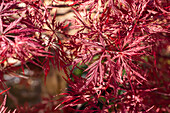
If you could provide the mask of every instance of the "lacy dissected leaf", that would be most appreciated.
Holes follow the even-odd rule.
[[[116,109],[109,110],[117,112],[119,108],[115,108],[119,103],[121,107],[120,111],[124,112],[135,111],[140,111],[144,108],[148,112],[155,108],[153,106],[143,103],[141,95],[137,92],[143,91],[144,95],[147,88],[142,89],[143,85],[148,83],[148,79],[151,75],[148,70],[153,69],[156,64],[156,59],[154,59],[154,64],[148,61],[147,60],[148,56],[156,56],[155,50],[161,50],[159,49],[154,49],[160,42],[164,42],[165,46],[169,42],[167,36],[169,32],[168,28],[168,6],[166,5],[167,1],[147,0],[113,0],[98,0],[94,1],[84,0],[80,5],[73,9],[75,14],[75,18],[73,28],[78,30],[72,37],[69,43],[73,46],[67,49],[73,50],[73,67],[72,71],[76,67],[80,67],[80,65],[85,65],[88,67],[83,71],[85,74],[85,84],[81,86],[77,86],[78,83],[73,84],[81,90],[79,91],[83,91],[87,88],[92,87],[98,92],[96,97],[98,100],[100,96],[106,97],[106,93],[103,94],[103,89],[111,88],[112,93],[112,97],[107,97],[107,100],[113,99],[114,104],[110,105]],[[124,95],[128,94],[131,97],[127,97],[123,102],[129,102],[128,104],[121,104],[118,102],[123,96],[118,97],[115,92],[119,92],[119,90],[125,91]],[[104,105],[97,104],[101,110],[108,112],[109,107]],[[129,107],[134,104],[135,108],[133,110]],[[73,105],[71,104],[65,103],[67,107]],[[124,108],[126,105],[130,108]],[[94,95],[91,91],[90,95]],[[73,75],[73,80],[76,79]],[[140,85],[138,90],[137,86]],[[147,94],[151,93],[150,90]],[[84,78],[81,75],[80,78]],[[166,41],[162,41],[165,39]],[[77,49],[70,49],[75,48]]]

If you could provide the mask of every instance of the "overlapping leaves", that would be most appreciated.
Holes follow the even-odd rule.
[[[144,103],[143,98],[148,98],[145,94],[149,95],[153,90],[148,86],[144,87],[143,85],[148,83],[149,84],[147,79],[152,76],[148,69],[154,70],[154,65],[144,59],[150,56],[155,56],[155,52],[156,43],[165,40],[169,40],[166,38],[161,38],[163,33],[167,35],[169,32],[167,23],[168,9],[166,6],[166,1],[150,0],[141,0],[137,1],[125,0],[102,0],[92,1],[86,0],[77,2],[81,2],[79,7],[73,8],[76,16],[75,25],[71,28],[79,29],[77,33],[72,36],[72,40],[70,42],[70,46],[74,41],[74,51],[72,48],[72,52],[75,57],[73,60],[73,68],[79,65],[86,65],[89,67],[83,71],[87,73],[85,79],[82,80],[85,81],[84,85],[78,86],[79,83],[70,84],[69,86],[74,93],[65,94],[63,95],[68,95],[63,102],[66,106],[74,106],[78,104],[83,103],[79,97],[83,97],[84,93],[90,92],[87,97],[94,96],[91,100],[95,106],[102,108],[93,108],[95,109],[110,112],[106,110],[114,108],[115,113],[117,110],[124,112],[133,111],[137,110],[138,111],[144,110],[148,112],[154,108],[151,105]],[[103,103],[97,104],[99,97],[105,97],[109,104],[109,99],[113,99],[114,104],[110,105],[106,105]],[[106,93],[102,93],[106,89],[108,94],[107,88],[111,88],[108,96],[106,96]],[[117,92],[122,91],[127,92],[120,96]],[[87,108],[83,110],[91,112],[92,108]],[[156,20],[159,16],[161,20]],[[162,19],[166,23],[162,24]],[[72,86],[76,86],[75,87],[80,90],[77,90]],[[97,90],[94,94],[93,89]],[[121,106],[119,110],[116,107]],[[78,78],[73,76],[73,80],[74,79]],[[126,103],[125,105],[118,102]],[[68,100],[70,96],[71,100]]]

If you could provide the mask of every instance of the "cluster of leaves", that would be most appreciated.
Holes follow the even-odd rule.
[[[30,62],[43,68],[46,76],[50,68],[49,63],[51,62],[53,65],[64,69],[67,75],[65,79],[67,82],[69,87],[67,93],[62,93],[63,97],[58,100],[60,103],[56,108],[68,109],[80,112],[153,112],[157,112],[168,111],[168,102],[170,89],[169,78],[170,73],[168,64],[161,64],[159,59],[161,55],[161,51],[169,46],[169,27],[168,23],[169,19],[169,9],[168,0],[74,0],[73,4],[64,5],[72,7],[76,19],[67,21],[72,23],[71,29],[77,29],[76,33],[72,35],[68,34],[65,29],[69,24],[55,22],[57,11],[54,16],[51,16],[50,11],[55,5],[47,5],[37,0],[2,0],[0,7],[0,74],[2,82],[3,80],[3,74],[15,71],[19,68],[29,68],[25,63]],[[8,58],[12,58],[21,62],[21,65],[17,68],[15,64],[8,63]],[[58,34],[62,34],[63,37],[68,37],[70,41],[62,42]],[[75,75],[74,70],[76,68],[84,71],[82,75]],[[71,65],[71,68],[68,73],[67,66]],[[82,105],[78,110],[73,107]],[[37,110],[34,106],[31,110],[35,111]],[[41,104],[42,109],[46,104]],[[58,3],[57,1],[53,0],[54,4]],[[18,108],[21,112],[24,108]],[[81,69],[81,67],[88,67],[85,69]],[[44,61],[40,60],[41,57]]]
[[[72,47],[71,51],[74,57],[72,64],[74,69],[84,65],[89,66],[83,71],[87,73],[85,79],[84,76],[76,76],[71,70],[71,75],[72,79],[68,79],[69,89],[68,93],[63,93],[64,97],[60,99],[64,102],[60,105],[65,104],[64,108],[69,106],[83,105],[85,108],[77,111],[88,112],[137,112],[141,111],[150,112],[155,112],[168,111],[168,103],[170,87],[169,86],[169,67],[159,66],[158,57],[163,48],[167,47],[169,43],[169,29],[168,20],[169,10],[168,1],[160,0],[85,0],[81,1],[75,0],[81,4],[76,7],[72,7],[76,16],[72,27],[78,30],[76,34],[72,35],[69,43]],[[161,105],[157,100],[162,100]],[[162,106],[165,109],[161,109]]]
[[[44,70],[45,79],[50,69],[50,62],[54,65],[65,70],[67,69],[62,67],[65,66],[69,59],[68,59],[66,54],[63,49],[63,44],[61,44],[61,37],[59,37],[60,32],[65,30],[67,26],[63,23],[56,22],[56,16],[52,16],[49,11],[53,8],[45,5],[42,1],[36,0],[1,0],[0,3],[0,78],[1,82],[5,82],[4,78],[4,74],[12,75],[13,76],[22,77],[26,76],[24,70],[25,68],[30,69],[27,63],[31,63],[40,67]],[[43,109],[49,112],[49,108],[45,109],[46,103],[42,103],[37,105],[26,111],[31,112],[37,112]],[[26,107],[19,107],[17,110],[21,112],[24,111]],[[18,74],[17,70],[21,69],[23,71]],[[4,90],[4,85],[2,85],[1,89]],[[36,109],[40,107],[42,109]],[[7,110],[5,108],[4,112]],[[1,105],[4,106],[4,104]]]
[[[26,62],[30,62],[44,69],[46,76],[49,70],[49,61],[50,61],[54,64],[52,65],[57,65],[59,68],[59,63],[63,67],[67,61],[66,56],[62,49],[63,49],[60,38],[57,34],[57,32],[63,30],[65,26],[64,25],[63,23],[57,23],[55,19],[56,18],[55,16],[52,18],[48,11],[50,9],[41,2],[33,0],[34,1],[21,0],[23,1],[12,0],[14,1],[3,0],[0,6],[0,61],[0,66],[1,64],[0,73],[2,77],[4,72],[5,73],[10,71],[9,70],[15,71],[16,67],[14,68],[15,63],[13,64],[9,64],[8,59],[11,58],[13,59],[21,62],[21,68],[24,69],[24,66],[28,68],[29,68],[26,64]],[[43,58],[43,61],[38,58]],[[48,34],[45,32],[49,32]]]

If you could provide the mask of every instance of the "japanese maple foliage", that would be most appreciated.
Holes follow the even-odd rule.
[[[47,5],[40,1],[36,0],[2,0],[0,7],[0,72],[1,80],[3,80],[3,74],[5,73],[14,72],[21,67],[24,72],[24,68],[30,68],[25,64],[28,62],[35,64],[43,69],[46,76],[50,69],[49,63],[51,63],[59,69],[64,69],[67,76],[66,80],[68,84],[68,89],[66,93],[62,93],[63,96],[57,101],[61,103],[54,109],[61,109],[78,112],[95,112],[99,113],[110,112],[162,112],[169,111],[169,101],[168,103],[170,88],[169,79],[170,71],[168,62],[162,63],[159,59],[166,56],[161,54],[168,48],[170,40],[169,39],[169,9],[170,9],[168,0],[73,0],[67,4],[68,0],[66,0],[66,4],[61,5],[65,7],[71,7],[75,15],[75,19],[69,20],[62,22],[57,22],[56,17],[57,11],[53,17],[50,13],[50,9],[61,6],[57,0],[52,0],[51,4]],[[14,66],[15,64],[8,63],[9,58],[15,59],[21,62],[21,66]],[[76,29],[76,34],[69,34],[66,29]],[[76,68],[84,72],[78,75],[75,74],[75,73]],[[30,108],[30,112],[40,111],[33,107]],[[69,41],[61,41],[61,38],[69,38]],[[38,104],[39,108],[41,109],[46,105],[42,104]],[[17,111],[22,111],[25,107],[19,107]],[[62,33],[62,37],[58,36]],[[43,61],[39,59],[43,57]],[[88,68],[82,68],[83,66]],[[54,3],[58,5],[53,5]]]
[[[0,53],[1,57],[0,58],[0,65],[4,65],[8,59],[8,58],[12,58],[21,62],[21,66],[23,70],[24,66],[28,67],[25,62],[30,62],[44,69],[46,76],[49,70],[49,61],[52,61],[53,64],[58,66],[61,65],[61,67],[67,62],[63,50],[60,39],[59,38],[56,33],[58,31],[64,27],[62,23],[60,24],[55,21],[55,16],[52,18],[47,9],[42,2],[32,1],[28,2],[27,0],[17,1],[16,0],[10,1],[3,0],[1,4],[0,11],[1,9],[0,20],[0,29],[1,33],[0,42]],[[11,66],[15,64],[9,64],[8,61],[5,65],[3,69],[1,69],[1,73],[5,73],[6,68],[8,67],[7,71],[10,71],[9,67],[14,68]],[[38,56],[44,58],[43,62],[39,60]],[[48,37],[43,36],[47,33],[45,32],[50,32]],[[50,51],[54,51],[53,53]],[[46,28],[44,27],[47,26]]]
[[[85,112],[155,112],[153,111],[159,112],[169,110],[168,107],[169,102],[164,98],[169,98],[169,78],[170,73],[168,70],[169,66],[163,69],[158,62],[158,56],[163,48],[167,47],[169,43],[169,29],[168,20],[169,10],[168,1],[154,0],[86,0],[82,1],[80,0],[80,5],[73,8],[75,15],[75,19],[73,28],[78,29],[77,33],[71,36],[69,44],[73,46],[72,53],[74,57],[72,64],[74,68],[83,65],[89,66],[83,72],[87,72],[86,77],[80,76],[78,77],[71,73],[72,80],[68,78],[68,82],[70,90],[62,95],[67,95],[60,100],[65,100],[60,104],[65,104],[64,108],[70,106],[83,105],[85,109],[76,111]],[[159,102],[155,102],[158,97],[161,102],[161,106]],[[164,108],[160,109],[162,105]]]
[[[21,74],[25,74],[24,69],[30,67],[26,64],[29,62],[40,67],[44,70],[45,79],[50,69],[49,63],[52,62],[53,66],[57,66],[58,68],[62,68],[65,70],[67,69],[62,67],[65,66],[68,59],[66,54],[63,50],[60,37],[58,36],[58,32],[61,28],[63,31],[66,26],[62,23],[56,22],[56,17],[51,17],[50,13],[46,10],[53,9],[46,6],[41,1],[29,0],[31,1],[25,0],[2,0],[0,3],[0,80],[5,82],[4,78],[4,74],[12,75],[17,77],[21,77],[26,78]],[[29,109],[31,112],[40,111],[41,109],[38,110],[33,107]],[[22,112],[23,107],[19,107],[17,112]],[[42,104],[37,106],[41,108],[47,104]],[[17,73],[20,68],[24,72]],[[13,62],[10,62],[9,59],[13,59]],[[0,88],[3,90],[4,85]],[[54,106],[53,109],[54,111]]]

